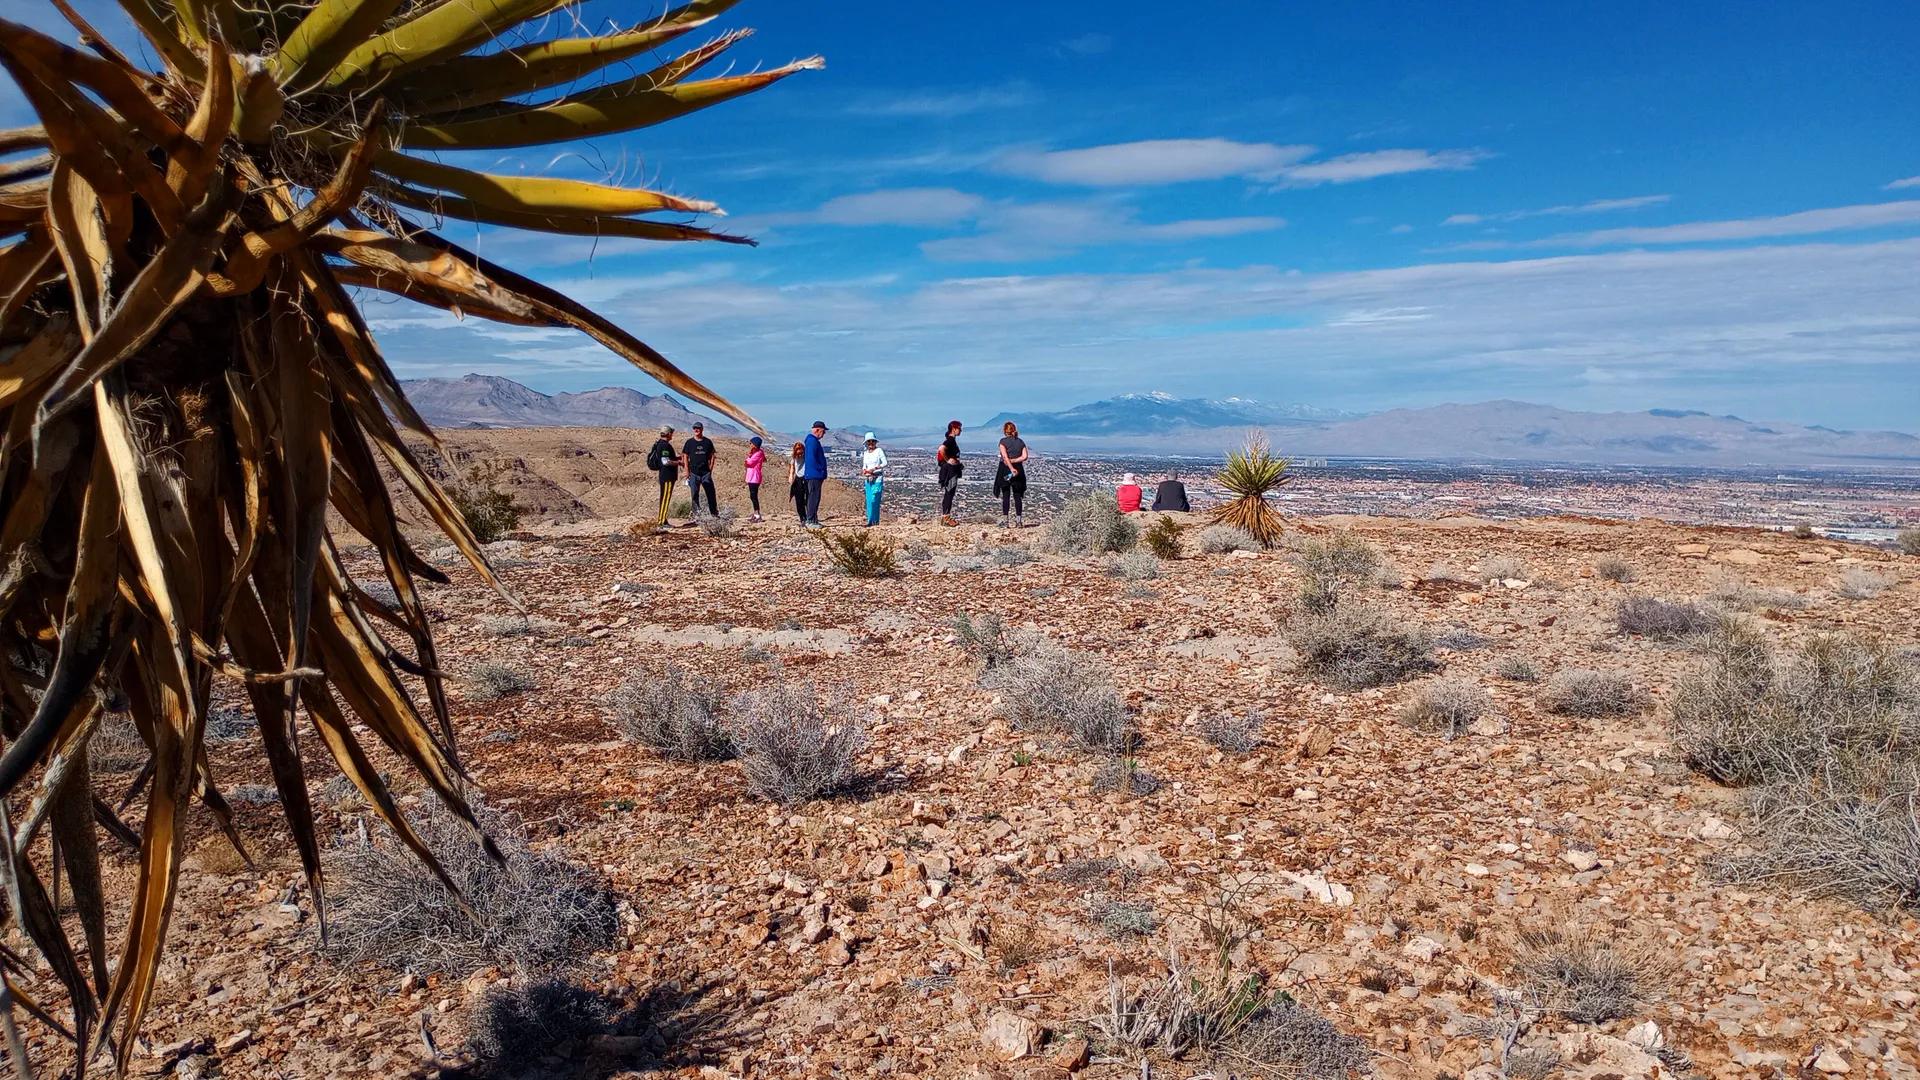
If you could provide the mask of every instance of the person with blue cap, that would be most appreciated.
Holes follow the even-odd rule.
[[[751,522],[760,522],[764,520],[761,511],[759,492],[763,479],[763,470],[766,457],[760,436],[753,436],[750,440],[750,449],[745,458],[744,465],[745,480],[752,507]]]
[[[823,420],[815,420],[804,440],[802,476],[806,486],[806,512],[804,526],[809,529],[821,528],[818,516],[823,486],[828,474],[827,458],[823,439],[829,429]]]
[[[884,450],[880,447],[875,432],[870,431],[864,434],[864,449],[857,454],[865,487],[866,524],[869,528],[878,524],[887,458]]]

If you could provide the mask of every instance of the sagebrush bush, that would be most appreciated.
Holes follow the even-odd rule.
[[[1159,777],[1140,766],[1137,758],[1130,756],[1117,756],[1110,759],[1097,770],[1091,781],[1091,789],[1098,794],[1118,792],[1135,797],[1143,797],[1157,792],[1163,783]]]
[[[739,530],[739,513],[733,506],[721,506],[717,513],[709,513],[697,518],[697,523],[704,533],[710,537],[721,538],[736,535]]]
[[[1325,609],[1297,612],[1287,621],[1285,633],[1307,672],[1343,690],[1365,689],[1392,683],[1438,667],[1432,656],[1432,635],[1422,624],[1356,601],[1343,601]]]
[[[1017,544],[1004,544],[994,548],[990,554],[991,565],[1004,568],[1024,565],[1035,561],[1035,555],[1025,547]]]
[[[1525,580],[1529,578],[1529,570],[1523,562],[1510,556],[1490,556],[1479,563],[1477,570],[1479,579],[1483,584],[1509,580]]]
[[[1841,572],[1834,586],[1834,592],[1843,598],[1857,600],[1870,599],[1877,596],[1891,584],[1890,579],[1860,567],[1849,567]]]
[[[1677,747],[1697,769],[1726,784],[1753,785],[1814,776],[1876,755],[1920,761],[1920,677],[1894,649],[1881,642],[1838,637],[1813,637],[1791,652],[1776,651],[1756,628],[1731,623],[1706,639],[1704,664],[1676,683],[1669,730]]]
[[[1449,739],[1457,737],[1492,706],[1492,696],[1479,684],[1463,678],[1445,677],[1421,686],[1403,706],[1399,714],[1402,722],[1417,730],[1440,734]]]
[[[1196,547],[1203,554],[1224,554],[1236,551],[1260,551],[1262,547],[1257,540],[1244,530],[1228,525],[1210,525],[1201,530],[1196,536]]]
[[[1162,559],[1178,559],[1182,553],[1181,535],[1185,527],[1170,517],[1164,515],[1157,518],[1143,533],[1142,542],[1152,554]]]
[[[747,783],[754,792],[781,805],[792,805],[848,791],[857,779],[857,756],[868,745],[865,718],[847,702],[823,698],[812,684],[778,682],[737,695],[728,706],[730,730]]]
[[[675,664],[656,671],[645,672],[620,684],[606,698],[605,705],[619,734],[628,741],[644,744],[671,759],[690,762],[727,760],[734,756],[733,740],[722,718],[724,690],[716,681]]]
[[[1665,601],[1646,596],[1633,596],[1621,601],[1616,608],[1616,623],[1621,633],[1669,641],[1710,632],[1717,624],[1717,617],[1711,612],[1694,604]]]
[[[1498,660],[1494,666],[1494,672],[1498,677],[1512,681],[1532,683],[1540,680],[1540,673],[1536,665],[1529,659],[1519,656],[1506,656]]]
[[[1204,740],[1218,749],[1230,753],[1248,753],[1260,745],[1265,716],[1259,709],[1238,713],[1229,712],[1208,714],[1199,720],[1199,733]]]
[[[1305,576],[1347,583],[1365,584],[1373,581],[1383,563],[1383,558],[1378,548],[1350,531],[1336,530],[1323,539],[1308,539],[1300,544],[1293,558]]]
[[[1120,512],[1116,499],[1110,494],[1090,494],[1069,499],[1048,523],[1046,536],[1048,544],[1058,551],[1069,554],[1096,554],[1125,551],[1134,547],[1140,536],[1140,527],[1132,518]]]
[[[1372,1053],[1365,1039],[1343,1034],[1330,1022],[1283,992],[1269,989],[1260,975],[1236,976],[1224,970],[1202,972],[1191,968],[1170,952],[1165,973],[1138,991],[1131,990],[1117,973],[1109,972],[1106,1000],[1098,1004],[1091,1022],[1101,1041],[1114,1050],[1144,1059],[1149,1052],[1228,1063],[1235,1076],[1251,1068],[1256,1074],[1307,1080],[1344,1080],[1371,1067]]]
[[[1084,750],[1121,754],[1131,750],[1137,741],[1137,729],[1109,673],[1093,657],[1049,644],[1037,644],[1034,648],[990,670],[983,679],[984,687],[1002,693],[1004,714],[1014,727],[1023,730],[1052,732],[1066,736],[1073,745]]]
[[[616,1016],[613,1005],[603,995],[578,984],[560,979],[541,979],[525,985],[495,985],[487,990],[468,1023],[467,1048],[482,1062],[485,1075],[513,1075],[534,1068],[545,1068],[543,1059],[570,1044],[578,1043],[605,1030]]]
[[[1605,580],[1617,583],[1626,583],[1634,581],[1639,574],[1633,565],[1622,557],[1609,555],[1595,561],[1594,567],[1596,575]]]
[[[476,665],[469,678],[466,691],[468,697],[477,701],[490,701],[516,693],[535,689],[536,684],[529,673],[520,666],[488,662]]]
[[[1920,910],[1920,770],[1911,759],[1900,765],[1877,756],[1869,762],[1792,781],[1775,782],[1756,789],[1749,798],[1742,832],[1750,847],[1716,863],[1716,877],[1729,883],[1783,887],[1816,896],[1837,897],[1871,910]]]
[[[852,530],[821,530],[816,533],[832,565],[842,573],[858,578],[882,578],[895,575],[898,571],[895,545],[891,539],[871,529]]]
[[[1626,672],[1586,669],[1566,669],[1555,673],[1540,691],[1539,699],[1543,707],[1555,714],[1586,718],[1622,716],[1637,713],[1645,707],[1645,696]]]
[[[1898,550],[1908,555],[1920,555],[1920,528],[1902,529],[1897,535],[1895,543]]]
[[[1738,611],[1753,611],[1765,609],[1784,609],[1797,610],[1810,606],[1808,598],[1791,590],[1765,587],[1752,584],[1727,574],[1715,580],[1706,598],[1711,603],[1724,609]]]
[[[1128,580],[1150,580],[1158,577],[1161,569],[1161,559],[1148,550],[1132,550],[1119,555],[1109,564],[1108,573],[1113,576]]]
[[[1650,949],[1582,932],[1539,931],[1523,934],[1513,964],[1518,987],[1543,1009],[1579,1023],[1595,1024],[1636,1015],[1643,1007],[1666,996],[1673,966]]]
[[[515,637],[530,635],[533,629],[531,621],[526,615],[484,616],[480,621],[480,626],[485,633],[494,637]]]
[[[478,921],[470,917],[418,857],[388,831],[376,826],[365,839],[349,834],[334,849],[327,879],[338,888],[329,904],[330,952],[352,966],[375,964],[393,969],[461,978],[493,964],[533,974],[566,971],[612,945],[616,932],[615,901],[602,879],[588,869],[557,854],[534,850],[520,822],[502,813],[476,806],[476,817],[503,857],[499,863],[487,855],[465,824],[433,798],[426,799],[423,810],[408,819],[418,836],[435,854]]]
[[[1132,937],[1144,937],[1150,935],[1160,923],[1151,904],[1122,901],[1098,893],[1087,896],[1085,901],[1088,918],[1099,926],[1111,937],[1117,940]]]
[[[976,616],[963,613],[954,620],[953,627],[960,646],[985,669],[995,668],[1011,660],[1020,650],[1021,644],[996,613],[986,613]]]

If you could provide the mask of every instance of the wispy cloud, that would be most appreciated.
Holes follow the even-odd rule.
[[[1671,195],[1657,194],[1622,198],[1598,199],[1576,204],[1570,204],[1531,209],[1482,214],[1463,213],[1452,215],[1443,220],[1441,224],[1452,226],[1491,223],[1503,223],[1548,216],[1569,216],[1627,211],[1665,204],[1671,200]]]
[[[1884,190],[1896,190],[1916,188],[1920,188],[1920,175],[1915,175],[1890,182],[1884,186]]]
[[[876,95],[857,101],[845,110],[852,115],[891,118],[948,118],[986,111],[1026,107],[1039,101],[1039,94],[1030,84],[1015,81],[997,86],[958,90],[925,90]]]
[[[1466,169],[1488,156],[1483,150],[1392,149],[1352,153],[1311,161],[1318,149],[1310,145],[1245,142],[1221,138],[1143,140],[1064,150],[1015,149],[1003,154],[998,163],[1001,171],[1050,183],[1096,187],[1161,185],[1192,181],[1240,178],[1291,187],[1350,182],[1412,172]]]
[[[888,189],[835,197],[813,210],[796,213],[760,216],[753,224],[772,225],[818,224],[855,226],[868,225],[941,227],[957,225],[976,217],[988,201],[981,196],[945,187],[916,187]]]
[[[1014,262],[1052,258],[1095,247],[1136,244],[1154,244],[1229,237],[1280,229],[1287,223],[1281,217],[1251,216],[1185,219],[1159,223],[1141,221],[1135,208],[1121,202],[1094,200],[995,204],[980,215],[978,233],[930,240],[920,245],[924,255],[941,262]]]
[[[1479,241],[1453,245],[1443,250],[1495,250],[1517,248],[1584,248],[1637,245],[1658,245],[1740,241],[1814,235],[1836,232],[1920,225],[1920,199],[1819,209],[1774,216],[1688,223],[1666,226],[1628,227],[1559,234],[1525,242]]]
[[[1113,40],[1110,35],[1098,32],[1087,32],[1065,40],[1059,43],[1060,48],[1071,53],[1084,56],[1101,54],[1110,50],[1113,44]]]

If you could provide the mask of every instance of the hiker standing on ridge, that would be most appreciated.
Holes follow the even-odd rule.
[[[1010,420],[1003,424],[1003,437],[999,443],[999,465],[994,486],[996,494],[1000,495],[1002,503],[1001,528],[1009,528],[1008,511],[1010,506],[1013,514],[1012,527],[1023,527],[1023,501],[1027,486],[1026,467],[1030,454],[1026,444],[1019,436],[1016,424]]]
[[[870,431],[864,435],[864,449],[858,456],[865,488],[866,523],[869,528],[878,524],[884,485],[884,476],[887,463],[886,452],[880,447],[875,433]]]
[[[666,529],[678,473],[679,459],[671,442],[675,429],[670,425],[664,425],[660,430],[659,437],[651,447],[647,460],[647,467],[658,474],[659,486],[659,507],[655,529]]]
[[[942,490],[942,511],[941,524],[951,527],[959,524],[953,516],[953,507],[963,469],[956,437],[964,428],[959,420],[951,420],[947,426],[947,433],[936,455],[938,466],[938,480]]]
[[[828,475],[827,455],[822,440],[829,429],[824,421],[816,420],[811,426],[810,432],[804,440],[803,476],[807,490],[805,528],[816,529],[821,527],[818,517],[823,485]]]
[[[717,518],[719,511],[712,471],[716,456],[715,444],[705,436],[703,423],[695,422],[692,426],[692,434],[682,448],[682,458],[686,466],[690,493],[692,515],[697,519],[703,490],[706,496],[709,512]]]
[[[795,509],[798,520],[804,527],[806,523],[807,489],[804,474],[804,460],[805,448],[803,442],[796,441],[791,446],[789,459],[787,463],[788,469],[789,496]]]
[[[744,477],[752,507],[752,514],[748,521],[757,523],[764,520],[761,511],[759,493],[763,478],[763,472],[766,456],[760,436],[753,436],[750,440],[750,449],[744,460]]]

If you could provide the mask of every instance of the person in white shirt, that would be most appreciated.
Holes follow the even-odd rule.
[[[864,448],[857,456],[865,486],[866,524],[870,527],[878,524],[884,483],[884,475],[887,464],[887,457],[874,432],[868,431],[864,438]]]

